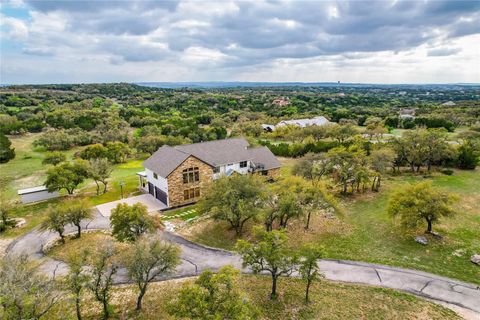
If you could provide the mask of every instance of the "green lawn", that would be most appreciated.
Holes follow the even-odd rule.
[[[199,212],[197,210],[197,206],[195,205],[188,205],[190,206],[182,207],[182,208],[165,211],[162,214],[162,220],[166,220],[179,219],[185,221],[190,221],[194,219],[199,216]]]
[[[0,164],[1,180],[1,187],[5,190],[5,194],[8,199],[19,200],[17,193],[18,189],[26,188],[35,186],[42,185],[45,179],[45,174],[47,167],[41,164],[44,157],[45,151],[41,148],[34,148],[32,143],[39,137],[40,133],[30,134],[19,136],[9,136],[16,153],[16,157],[12,160],[4,164]],[[73,148],[73,149],[66,151],[67,158],[71,158],[80,148]]]
[[[328,258],[356,260],[412,268],[480,284],[480,268],[469,261],[471,255],[480,251],[480,174],[478,169],[474,171],[457,171],[451,176],[437,174],[432,177],[434,185],[459,195],[459,200],[456,205],[457,213],[455,217],[444,219],[433,228],[445,237],[439,240],[428,236],[430,244],[424,247],[413,240],[416,234],[423,235],[425,226],[414,232],[407,232],[399,227],[387,213],[386,209],[390,194],[403,184],[423,180],[421,176],[406,175],[401,177],[393,177],[385,181],[380,193],[369,193],[341,199],[342,215],[333,221],[319,216],[314,217],[311,230],[307,233],[303,229],[303,221],[295,221],[288,229],[288,233],[294,246],[307,242],[321,242],[326,248]],[[237,239],[226,224],[207,221],[183,233],[192,240],[211,246],[232,249]],[[251,222],[247,227],[244,237],[251,238]],[[453,255],[456,250],[461,256]],[[287,168],[291,166],[291,162],[287,162]]]
[[[385,212],[390,193],[405,182],[402,178],[390,181],[381,193],[373,197],[367,196],[362,199],[344,202],[345,213],[343,219],[352,228],[347,234],[318,234],[318,241],[324,243],[327,248],[329,257],[334,258],[357,260],[394,265],[426,271],[480,284],[480,268],[469,261],[471,255],[480,250],[480,210],[472,205],[480,202],[479,184],[480,172],[461,172],[453,176],[438,176],[433,179],[434,185],[462,195],[457,206],[458,213],[456,217],[445,219],[433,227],[444,236],[443,240],[429,237],[430,245],[423,246],[413,241],[414,234],[422,234],[424,229],[420,229],[416,232],[407,233],[392,222],[392,218]],[[463,252],[461,257],[453,255],[456,250]],[[409,181],[421,179],[409,177]]]
[[[108,192],[97,196],[96,193],[96,184],[91,180],[87,180],[80,190],[81,193],[88,197],[92,204],[92,205],[96,205],[112,201],[121,199],[121,193],[120,182],[124,182],[123,193],[124,197],[125,197],[141,194],[138,189],[139,183],[139,179],[136,173],[145,170],[142,166],[143,160],[131,160],[125,163],[116,165],[115,166],[108,183]]]
[[[311,304],[305,304],[303,299],[304,291],[304,282],[298,279],[286,278],[281,278],[278,283],[279,297],[274,301],[269,300],[268,296],[271,284],[269,277],[263,276],[242,275],[237,285],[246,292],[248,300],[252,303],[259,313],[258,319],[313,319],[436,319],[441,320],[462,319],[453,312],[443,307],[408,294],[398,292],[388,289],[323,281],[319,283],[314,283],[311,289]],[[126,285],[114,287],[111,300],[114,319],[175,319],[166,312],[166,304],[173,299],[182,285],[194,281],[190,279],[184,279],[155,283],[151,284],[144,298],[143,309],[141,313],[134,312],[135,300],[137,291],[134,285]],[[60,303],[46,315],[44,319],[75,319],[73,301],[69,299]],[[85,291],[86,296],[81,308],[85,319],[99,319],[101,310],[100,304],[94,301],[90,293]]]

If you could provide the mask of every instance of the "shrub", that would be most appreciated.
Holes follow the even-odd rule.
[[[451,169],[445,168],[447,169],[442,169],[441,172],[442,173],[446,175],[453,175],[454,171]]]

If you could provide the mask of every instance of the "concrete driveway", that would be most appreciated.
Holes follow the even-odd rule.
[[[115,208],[118,204],[123,203],[130,205],[137,203],[141,203],[147,206],[148,212],[156,212],[163,209],[165,209],[168,207],[160,201],[156,199],[150,194],[143,194],[141,195],[110,202],[96,206],[102,216],[106,217],[110,217],[111,213],[111,210]]]

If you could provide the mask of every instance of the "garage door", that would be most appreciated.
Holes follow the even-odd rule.
[[[167,194],[165,192],[161,190],[157,187],[155,187],[155,197],[166,205],[167,205]]]

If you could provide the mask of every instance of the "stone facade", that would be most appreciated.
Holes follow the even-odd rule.
[[[272,179],[277,179],[280,173],[280,168],[276,168],[268,170],[267,171],[266,175],[264,171],[258,171],[254,173],[260,175],[264,176],[267,176]]]
[[[268,171],[267,175],[273,179],[279,178],[278,177],[280,172],[280,168],[276,168],[272,169],[268,170]]]
[[[167,177],[168,185],[168,191],[169,207],[175,207],[192,203],[198,201],[207,187],[213,180],[214,175],[213,171],[213,167],[192,156],[190,156]],[[187,169],[197,167],[199,168],[199,182],[184,183],[183,178],[183,170]],[[184,200],[184,191],[193,188],[200,188],[200,192],[199,196],[192,199]],[[269,169],[267,175],[273,179],[277,178],[279,174],[279,168]],[[258,174],[262,174],[259,171]]]
[[[188,189],[200,187],[200,197],[207,186],[213,179],[213,168],[209,165],[192,156],[190,156],[167,177],[168,183],[168,190],[169,206],[174,207],[191,203],[198,201],[198,197],[186,200],[184,198],[184,191]],[[199,167],[199,182],[184,183],[183,178],[183,170],[188,169],[194,167]]]

